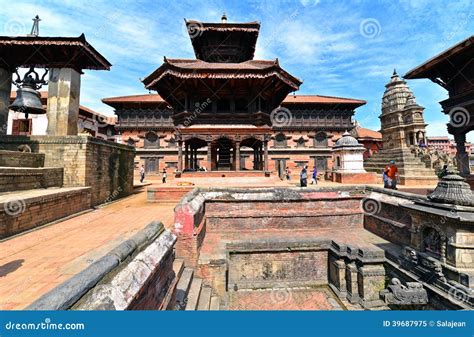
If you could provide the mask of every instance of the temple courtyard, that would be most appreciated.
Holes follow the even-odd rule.
[[[238,188],[277,187],[294,187],[300,183],[295,180],[281,180],[277,177],[196,177],[184,179],[172,179],[166,184],[162,184],[160,177],[151,176],[141,185],[137,180],[135,191],[132,195],[46,225],[4,240],[0,241],[0,310],[16,310],[25,308],[41,296],[90,265],[120,243],[128,239],[153,221],[161,221],[167,229],[172,229],[174,221],[174,208],[178,202],[174,194],[158,202],[147,202],[146,187],[162,188],[167,193],[170,187],[180,189],[183,181],[193,184],[191,188],[196,187],[217,187],[222,186]],[[307,291],[302,290],[293,297],[288,298],[279,304],[282,309],[328,309],[330,305],[327,299],[328,290]],[[262,300],[271,293],[262,292],[257,294],[236,294],[236,301],[230,309],[240,309],[247,301]],[[317,189],[321,187],[335,187],[341,184],[320,180],[317,185],[309,185],[307,189]],[[404,187],[407,190],[422,193],[436,186],[417,186],[417,188]],[[251,310],[259,308],[254,305],[245,307]]]

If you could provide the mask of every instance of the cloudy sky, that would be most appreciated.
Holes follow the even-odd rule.
[[[87,40],[113,64],[111,71],[86,71],[82,78],[81,104],[101,112],[113,113],[112,109],[99,101],[105,97],[147,93],[140,80],[162,64],[163,56],[174,58],[193,58],[194,54],[182,18],[212,22],[219,21],[222,13],[226,13],[230,22],[260,21],[261,27],[255,59],[279,59],[281,66],[304,82],[298,93],[328,95],[364,99],[368,103],[357,110],[356,118],[362,126],[378,130],[381,100],[385,87],[395,67],[400,75],[474,33],[474,0],[443,1],[417,0],[358,0],[347,1],[311,0],[247,0],[174,1],[170,0],[131,1],[31,0],[0,0],[0,35],[23,35],[30,32],[33,17],[38,14],[42,20],[40,24],[40,36],[78,36],[84,32]],[[425,106],[425,120],[429,124],[428,135],[446,135],[447,117],[442,113],[438,102],[448,97],[446,91],[428,80],[410,80],[409,85],[413,90],[419,104]],[[474,133],[469,133],[468,139],[474,142]]]

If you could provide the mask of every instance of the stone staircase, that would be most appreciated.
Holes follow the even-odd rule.
[[[173,266],[177,280],[178,279],[175,291],[175,297],[176,301],[175,307],[170,309],[192,311],[199,310],[219,310],[220,306],[220,301],[219,297],[214,295],[211,287],[205,284],[202,279],[196,276],[194,270],[191,268],[185,267],[182,259],[176,259]]]
[[[44,154],[27,152],[0,150],[0,240],[8,237],[83,211],[90,208],[91,202],[90,187],[63,187],[63,167],[44,167]]]
[[[414,179],[432,180],[436,182],[437,178],[435,171],[431,168],[429,163],[425,163],[422,159],[417,156],[408,149],[400,149],[396,150],[382,150],[364,161],[364,167],[366,171],[381,174],[386,166],[389,164],[390,160],[395,160],[396,164],[398,167],[400,176],[403,184],[403,180]]]

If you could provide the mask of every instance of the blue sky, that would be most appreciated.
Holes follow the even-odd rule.
[[[30,32],[33,17],[38,14],[42,20],[40,24],[40,36],[77,36],[84,32],[87,40],[113,64],[111,71],[86,71],[82,78],[81,104],[101,112],[112,113],[112,109],[99,101],[105,97],[147,93],[140,80],[162,64],[163,56],[174,58],[194,58],[192,47],[184,25],[184,18],[212,22],[219,21],[222,13],[226,13],[230,22],[261,21],[261,28],[255,59],[279,59],[281,66],[304,82],[298,93],[328,95],[365,99],[368,103],[357,110],[356,117],[362,126],[378,130],[382,94],[395,67],[400,75],[474,33],[474,0],[437,1],[431,0],[365,0],[353,1],[305,0],[191,1],[113,1],[47,0],[25,1],[0,0],[0,35],[22,35]],[[447,91],[428,80],[409,80],[409,84],[419,103],[425,107],[425,119],[428,124],[428,136],[445,135],[448,118],[442,113],[438,102],[447,98]],[[474,142],[474,133],[469,133],[467,138]]]

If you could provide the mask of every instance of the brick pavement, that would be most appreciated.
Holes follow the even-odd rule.
[[[174,203],[150,204],[146,202],[146,194],[143,190],[137,194],[92,211],[10,239],[0,243],[0,310],[21,309],[25,307],[40,296],[75,274],[105,254],[123,240],[128,238],[154,220],[160,220],[168,227],[172,224]]]
[[[287,289],[287,288],[263,290],[257,290],[229,292],[229,297],[230,301],[229,310],[342,310],[346,309],[341,306],[327,287],[312,289]]]

